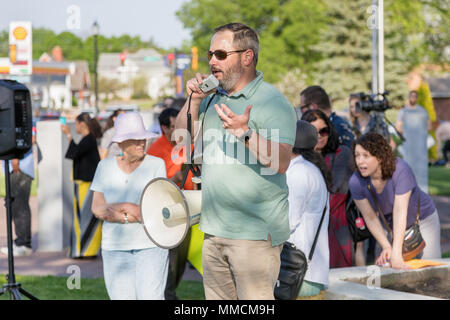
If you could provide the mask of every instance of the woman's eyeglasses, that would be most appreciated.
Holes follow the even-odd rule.
[[[330,128],[329,127],[325,127],[321,129],[318,132],[319,135],[323,137],[329,136],[330,132]]]
[[[207,53],[208,61],[212,59],[213,55],[219,60],[225,60],[230,54],[235,53],[239,53],[244,52],[248,49],[243,49],[245,50],[228,51],[220,50],[213,51],[208,51]]]

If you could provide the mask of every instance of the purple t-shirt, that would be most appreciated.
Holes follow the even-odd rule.
[[[388,223],[392,229],[392,215],[394,204],[394,199],[395,195],[402,195],[412,190],[408,206],[407,221],[407,229],[416,221],[418,198],[420,193],[420,221],[429,216],[436,210],[433,202],[430,196],[422,191],[417,184],[414,174],[408,164],[402,158],[397,158],[396,163],[396,168],[391,179],[388,180],[382,192],[378,194],[370,180],[370,187],[375,193],[380,207],[385,216]],[[352,196],[354,200],[368,199],[373,209],[376,211],[376,206],[373,200],[372,195],[367,186],[368,179],[361,176],[358,170],[350,177],[349,188]]]

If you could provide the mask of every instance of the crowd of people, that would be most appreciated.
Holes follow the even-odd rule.
[[[162,104],[158,121],[152,128],[145,128],[140,113],[117,110],[110,118],[102,132],[96,120],[83,113],[76,118],[75,129],[83,138],[75,144],[67,125],[61,126],[70,144],[65,157],[73,160],[73,179],[76,185],[71,256],[75,258],[95,256],[101,251],[106,286],[110,299],[176,299],[176,288],[182,276],[191,243],[189,235],[180,247],[170,250],[158,248],[146,234],[141,224],[140,197],[147,183],[155,177],[165,177],[180,185],[186,169],[176,158],[188,159],[182,149],[178,154],[173,151],[178,142],[174,139],[173,130],[187,130],[188,112],[195,132],[191,135],[202,139],[203,151],[201,185],[192,184],[192,171],[183,184],[184,189],[202,189],[202,213],[197,232],[202,234],[201,268],[206,299],[273,299],[280,268],[280,254],[286,241],[304,252],[308,252],[325,208],[325,222],[320,231],[315,252],[298,295],[315,295],[328,286],[328,269],[375,263],[397,269],[409,269],[401,254],[405,232],[417,218],[426,245],[420,257],[432,259],[441,257],[439,216],[435,206],[427,191],[420,159],[426,152],[404,145],[404,159],[394,156],[395,145],[387,127],[381,132],[374,132],[374,120],[371,115],[355,108],[360,99],[357,95],[349,95],[350,122],[334,112],[331,100],[325,89],[317,84],[300,91],[299,106],[295,109],[275,87],[264,81],[262,73],[256,69],[259,52],[259,41],[256,32],[244,24],[230,23],[214,30],[208,53],[210,71],[219,81],[219,87],[205,94],[200,87],[207,75],[196,74],[186,85],[188,99],[169,99]],[[408,107],[398,116],[398,130],[404,133],[409,144],[422,143],[422,136],[427,133],[427,116],[422,107],[416,106],[417,92],[410,92]],[[352,200],[360,211],[371,234],[368,240],[354,243],[345,209]],[[387,236],[378,216],[383,214],[393,231],[393,238]],[[28,246],[28,237],[22,242]],[[422,126],[420,133],[415,126]]]

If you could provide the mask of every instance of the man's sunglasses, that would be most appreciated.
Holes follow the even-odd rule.
[[[213,55],[219,60],[225,60],[230,54],[235,53],[239,53],[244,52],[248,49],[243,49],[245,50],[228,51],[220,50],[213,51],[208,51],[207,53],[208,61],[212,59]]]
[[[321,129],[318,132],[319,135],[323,137],[329,136],[330,132],[330,128],[329,127],[325,127]]]

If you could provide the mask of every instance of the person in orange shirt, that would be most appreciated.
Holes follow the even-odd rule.
[[[179,186],[182,182],[184,171],[181,166],[186,159],[182,148],[179,153],[172,156],[172,151],[176,144],[172,139],[172,134],[175,128],[175,120],[179,111],[173,108],[167,108],[161,112],[158,118],[162,133],[161,137],[149,146],[147,154],[158,157],[163,159],[166,167],[167,177]],[[187,261],[189,245],[191,237],[189,232],[180,246],[169,250],[169,269],[167,282],[165,292],[165,300],[177,300],[176,289],[183,275]],[[183,189],[188,190],[194,190],[195,187],[192,181],[193,176],[192,172],[189,172]],[[184,161],[179,161],[181,156]]]
[[[172,151],[176,144],[171,138],[175,128],[175,120],[179,111],[173,108],[167,108],[161,112],[158,119],[160,124],[162,133],[161,137],[151,144],[147,151],[147,154],[161,158],[164,160],[166,166],[167,178],[173,181],[179,186],[182,181],[184,171],[182,169],[182,164],[185,159],[182,148],[176,156],[172,156]],[[190,171],[184,186],[184,190],[194,190],[194,185],[192,181],[193,174]],[[184,157],[182,162],[177,158]]]

